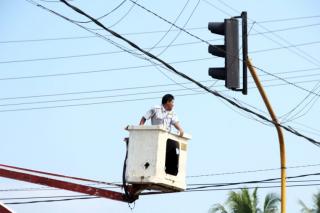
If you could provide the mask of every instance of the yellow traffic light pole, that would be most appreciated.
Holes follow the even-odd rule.
[[[247,58],[247,65],[253,78],[258,89],[260,94],[261,95],[270,115],[275,126],[277,130],[280,147],[281,168],[281,213],[285,213],[286,211],[286,166],[285,147],[283,133],[276,116],[273,110],[265,92],[260,82],[257,74],[256,73],[255,69],[252,64],[249,58]]]

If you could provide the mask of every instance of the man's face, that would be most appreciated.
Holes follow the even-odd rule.
[[[164,106],[164,107],[167,111],[171,111],[173,109],[174,105],[174,100],[170,101],[168,101]]]

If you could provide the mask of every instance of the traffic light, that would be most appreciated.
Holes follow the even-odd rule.
[[[229,19],[225,19],[224,22],[209,22],[208,29],[213,33],[221,35],[224,35],[224,45],[209,45],[208,52],[213,55],[225,58],[225,66],[217,68],[209,68],[209,75],[213,78],[223,80],[225,80],[225,86],[230,89],[234,90],[238,90],[240,86],[239,65],[239,24],[237,18],[233,18]]]

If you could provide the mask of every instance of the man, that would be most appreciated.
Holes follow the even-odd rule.
[[[179,132],[179,136],[183,136],[184,132],[179,123],[178,119],[173,110],[174,104],[174,99],[173,95],[169,94],[167,94],[162,97],[162,105],[160,106],[156,106],[151,109],[147,112],[145,116],[142,117],[140,121],[140,125],[144,125],[146,121],[147,120],[151,118],[151,124],[154,125],[163,125],[170,133],[172,124]]]

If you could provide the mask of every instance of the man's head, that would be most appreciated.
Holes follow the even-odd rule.
[[[170,94],[167,94],[163,96],[162,99],[162,104],[164,108],[168,111],[171,111],[173,109],[174,105],[174,96]]]

